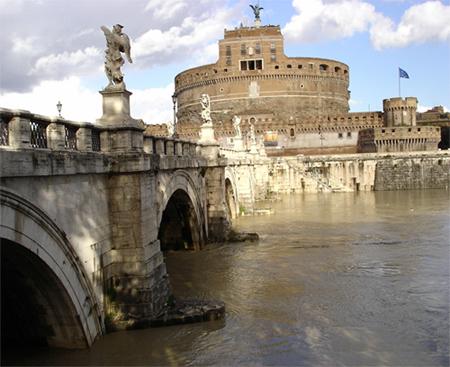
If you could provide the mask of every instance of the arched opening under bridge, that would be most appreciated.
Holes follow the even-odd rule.
[[[71,299],[61,281],[51,268],[36,254],[25,247],[8,239],[1,238],[1,337],[2,351],[12,350],[26,346],[45,346],[69,348],[83,348],[88,346],[79,317]],[[2,363],[6,357],[2,357]]]
[[[185,191],[178,189],[172,195],[168,201],[166,206],[163,212],[158,234],[158,238],[160,241],[162,252],[170,251],[185,250],[199,250],[203,244],[203,230],[191,199]]]

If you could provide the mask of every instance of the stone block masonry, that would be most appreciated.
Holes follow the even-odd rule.
[[[317,156],[305,156],[249,159],[229,158],[226,171],[227,178],[235,189],[237,194],[235,198],[236,206],[245,212],[253,212],[257,201],[281,194],[300,193],[346,192],[394,190],[435,189],[448,189],[450,185],[450,152],[444,151],[429,152],[399,153],[383,154],[373,153]]]
[[[388,157],[377,162],[377,166],[374,186],[376,191],[385,190],[402,190],[425,189],[448,189],[450,186],[450,156],[431,156],[404,158]]]

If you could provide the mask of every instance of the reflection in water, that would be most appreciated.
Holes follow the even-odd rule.
[[[227,305],[226,321],[109,334],[100,340],[89,351],[29,350],[8,354],[8,363],[56,364],[185,365],[221,365],[258,364],[291,365],[386,365],[447,366],[449,362],[449,239],[450,230],[449,191],[423,191],[287,196],[281,202],[271,203],[275,211],[273,216],[239,218],[235,224],[239,230],[260,233],[260,244],[233,244],[209,246],[202,252],[174,252],[167,255],[168,269],[174,293],[179,297],[223,300]]]

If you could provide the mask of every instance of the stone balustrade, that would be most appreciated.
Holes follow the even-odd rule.
[[[35,114],[25,110],[16,110],[0,108],[0,146],[8,146],[14,149],[45,149],[62,151],[99,152],[108,152],[107,144],[101,144],[101,133],[105,130],[91,123],[68,120],[58,117],[52,117]],[[197,144],[189,141],[185,141],[171,138],[150,136],[144,134],[143,152],[147,154],[174,156],[197,156]]]
[[[55,117],[50,117],[32,113],[25,110],[13,110],[0,108],[0,145],[17,149],[22,148],[29,148],[59,150],[84,151],[101,151],[100,138],[100,130],[93,124],[86,122],[78,122]]]

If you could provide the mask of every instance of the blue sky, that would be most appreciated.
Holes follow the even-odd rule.
[[[251,24],[253,16],[248,1],[238,0],[97,0],[61,1],[43,0],[0,0],[0,20],[6,33],[0,42],[4,52],[0,67],[0,107],[27,109],[37,113],[55,115],[57,100],[63,102],[63,116],[69,119],[93,121],[101,115],[101,98],[98,93],[107,83],[102,68],[105,41],[99,26],[121,23],[132,40],[134,64],[125,64],[123,68],[128,89],[132,92],[132,115],[149,123],[160,123],[171,119],[171,98],[174,76],[187,68],[217,60],[217,40],[223,36],[223,29],[237,26],[240,22]],[[382,99],[398,96],[398,66],[407,71],[411,79],[402,79],[402,96],[417,96],[421,110],[438,104],[450,108],[450,1],[366,0],[261,0],[263,24],[279,24],[285,36],[285,51],[288,56],[322,57],[339,60],[350,66],[351,111],[381,110]]]

